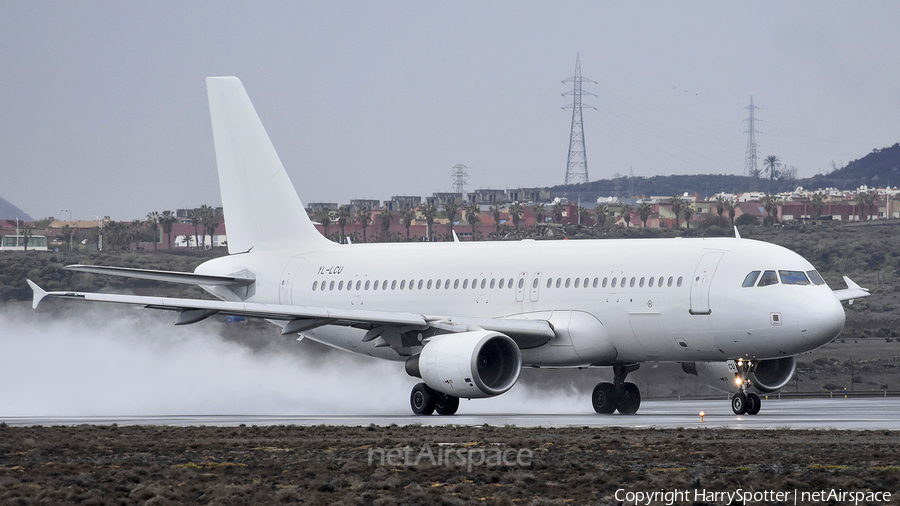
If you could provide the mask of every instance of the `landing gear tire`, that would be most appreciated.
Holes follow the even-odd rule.
[[[430,415],[435,411],[437,398],[439,394],[424,383],[418,383],[412,390],[410,400],[412,410],[417,415]]]
[[[438,415],[453,415],[457,412],[459,405],[459,398],[441,393],[436,393],[435,409]]]
[[[747,413],[748,407],[748,400],[747,395],[741,392],[734,395],[731,400],[731,406],[734,414],[738,415],[742,415]]]
[[[613,383],[603,382],[596,385],[593,391],[592,398],[593,409],[600,414],[610,414],[614,413],[618,406],[619,402],[619,395],[618,390]]]
[[[639,409],[641,401],[641,396],[639,388],[635,383],[627,382],[621,387],[618,409],[619,413],[624,414],[635,414]]]
[[[751,393],[747,394],[747,403],[746,414],[751,415],[755,415],[759,413],[761,406],[761,400],[759,396],[755,393]]]

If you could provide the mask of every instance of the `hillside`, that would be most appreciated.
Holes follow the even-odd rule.
[[[687,192],[707,196],[722,192],[734,193],[752,191],[784,192],[793,190],[799,186],[809,189],[832,187],[844,190],[852,190],[862,185],[875,187],[900,186],[900,142],[890,147],[874,150],[863,158],[851,162],[844,167],[825,175],[818,175],[808,178],[779,181],[770,182],[764,177],[758,179],[745,176],[720,174],[656,176],[597,180],[587,183],[551,186],[551,192],[554,197],[566,197],[572,200],[593,201],[597,198],[616,195],[617,182],[621,194],[668,196]]]
[[[2,198],[0,198],[0,219],[7,220],[14,220],[17,218],[23,221],[35,221],[30,216],[16,206]]]

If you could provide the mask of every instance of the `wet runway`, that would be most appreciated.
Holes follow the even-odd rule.
[[[735,429],[839,429],[862,430],[900,430],[900,398],[764,400],[761,412],[755,416],[735,416],[731,411],[729,402],[725,398],[718,400],[686,401],[645,401],[636,415],[599,415],[588,412],[561,414],[527,414],[466,412],[466,403],[461,404],[460,413],[452,417],[374,414],[370,415],[201,415],[8,417],[0,416],[0,421],[17,426],[44,425],[110,424],[129,425],[171,425],[178,426],[201,425],[224,426],[249,425],[320,425],[365,426],[371,424],[382,426],[419,424],[426,425],[478,425],[532,427],[567,427],[571,426],[653,428],[678,428],[723,427]],[[702,410],[705,414],[702,422],[699,414]]]

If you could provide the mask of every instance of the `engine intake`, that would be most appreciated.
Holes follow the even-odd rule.
[[[796,369],[796,356],[759,361],[754,372],[750,373],[751,389],[763,393],[772,393],[786,386],[792,378]],[[737,370],[732,360],[727,362],[688,362],[682,363],[682,367],[685,372],[696,376],[715,389],[731,393],[740,391],[734,380]]]
[[[421,353],[407,360],[406,371],[411,376],[422,378],[429,387],[445,394],[463,398],[482,398],[495,396],[506,392],[517,382],[521,368],[522,362],[520,350],[514,341],[506,335],[494,331],[480,330],[442,335],[431,339],[423,348]]]

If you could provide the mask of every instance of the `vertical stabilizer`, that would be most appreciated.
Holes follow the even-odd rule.
[[[221,195],[227,227],[227,243],[230,254],[246,252],[252,248],[283,247],[310,249],[332,244],[318,232],[310,220],[240,80],[235,77],[208,77],[206,80]]]

